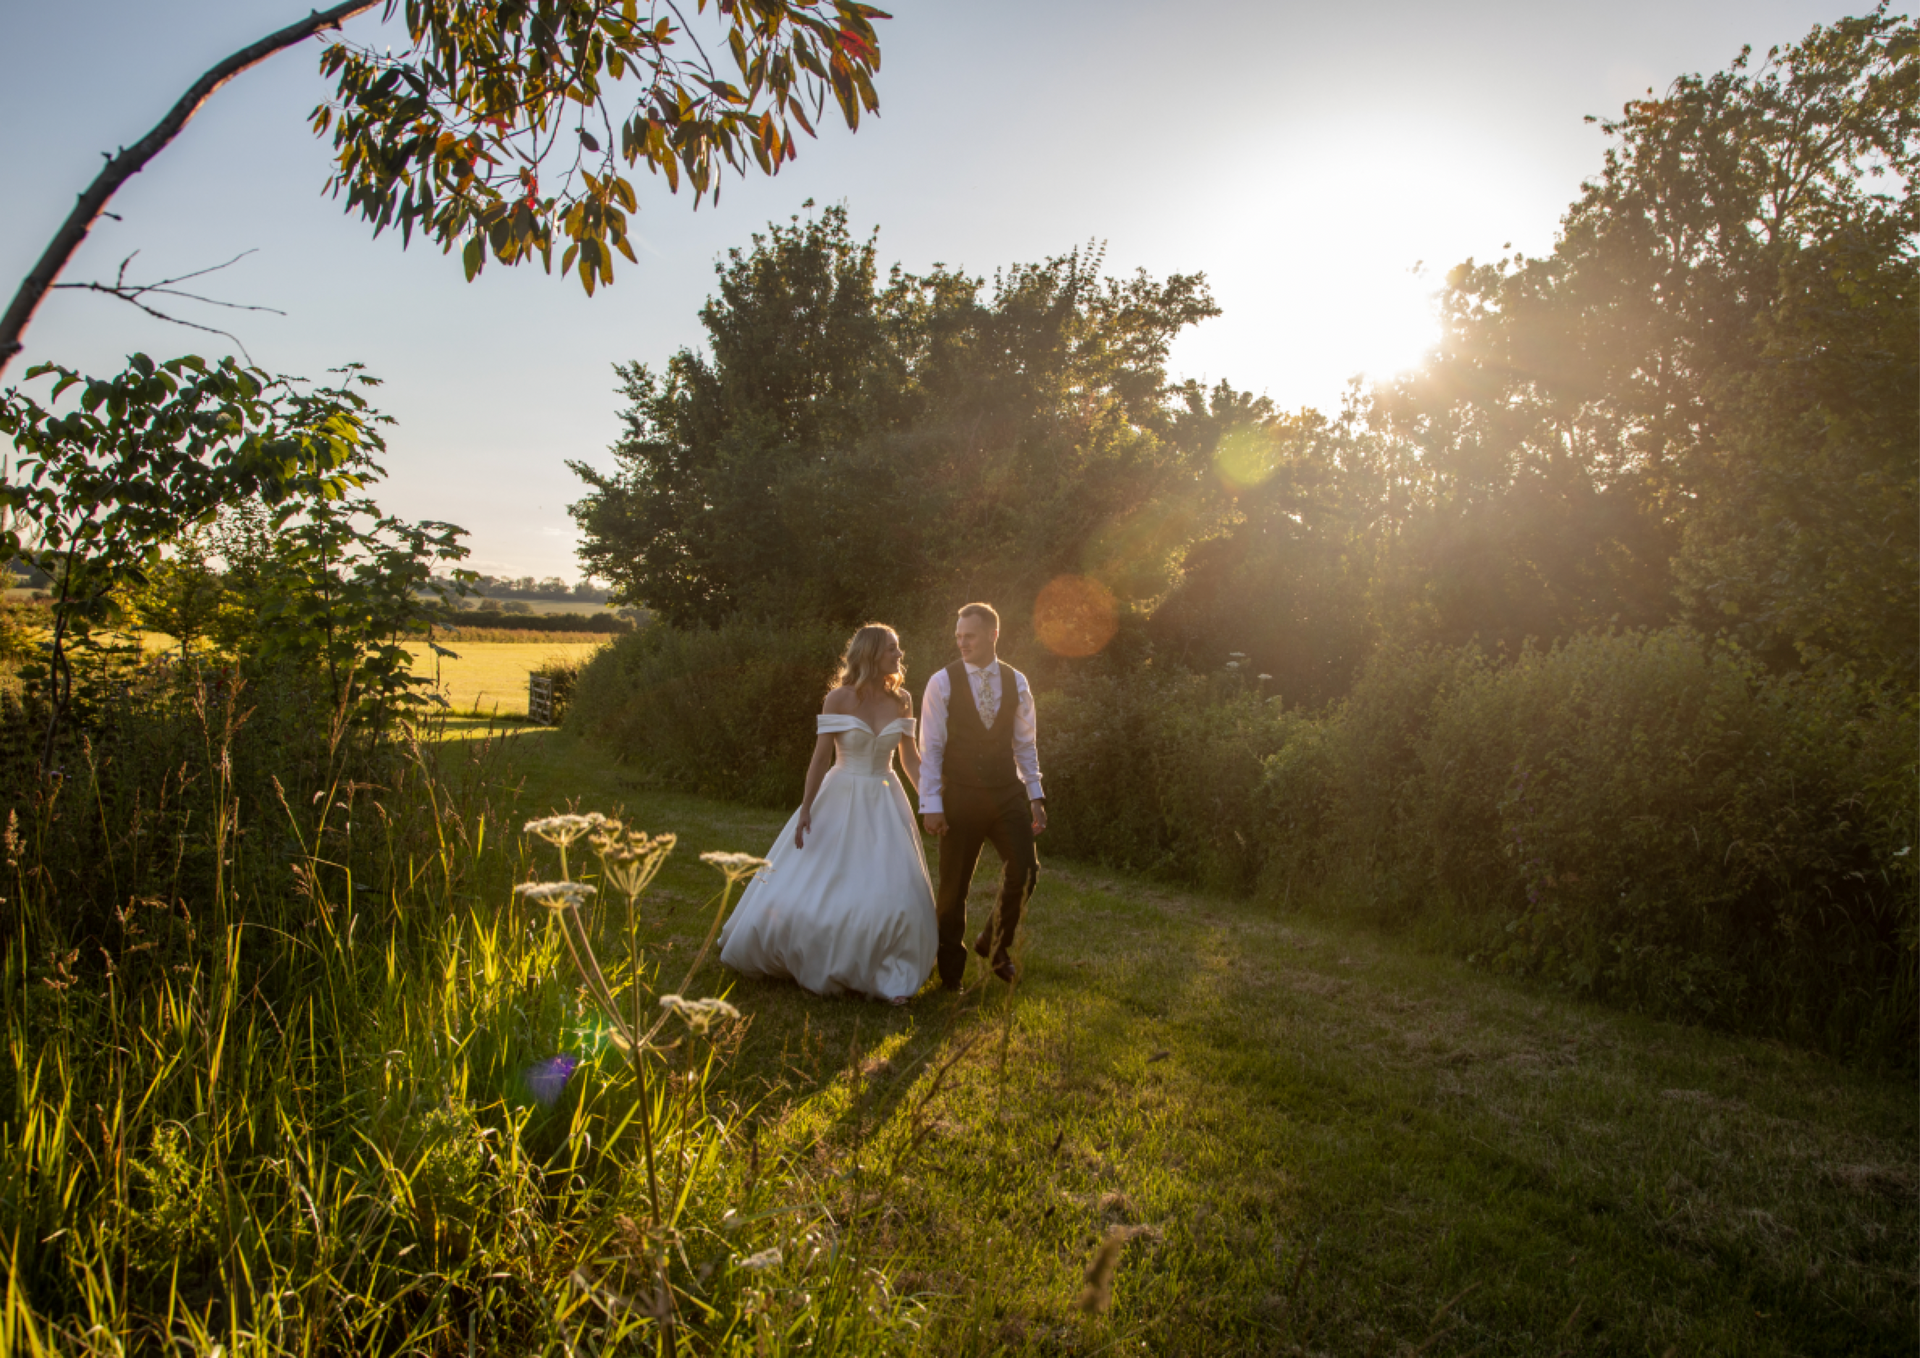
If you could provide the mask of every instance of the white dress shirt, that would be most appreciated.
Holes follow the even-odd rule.
[[[932,675],[923,694],[918,732],[921,749],[920,808],[923,814],[944,813],[942,771],[951,693],[948,669],[943,667]],[[1037,753],[1037,728],[1034,704],[1025,676],[1007,666],[1004,672],[1012,676],[1017,692],[1013,731],[1013,748],[1016,765],[1029,800],[1041,800],[1044,796]],[[999,690],[1002,668],[998,662],[986,667],[963,664],[976,696],[983,682],[993,697],[996,715],[1005,702]]]

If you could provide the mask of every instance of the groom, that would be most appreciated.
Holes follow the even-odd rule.
[[[944,988],[958,990],[964,973],[966,896],[984,842],[991,840],[1004,864],[997,908],[973,946],[1002,980],[1012,984],[1018,972],[1008,952],[1039,870],[1034,838],[1045,829],[1047,820],[1037,753],[1034,704],[1025,676],[996,659],[999,615],[985,603],[969,603],[959,610],[954,637],[962,660],[932,675],[923,696],[919,732],[921,748],[920,802],[926,831],[940,837],[937,900],[938,968]]]

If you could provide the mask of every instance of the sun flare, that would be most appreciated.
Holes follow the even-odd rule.
[[[1350,370],[1370,380],[1379,380],[1418,367],[1440,336],[1431,283],[1420,276],[1410,272],[1388,276],[1353,300],[1347,315],[1349,324],[1337,342]]]

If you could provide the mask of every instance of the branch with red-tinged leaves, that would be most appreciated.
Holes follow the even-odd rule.
[[[177,136],[206,100],[230,79],[260,62],[378,4],[381,0],[346,0],[329,8],[311,12],[308,16],[227,57],[202,75],[153,129],[137,143],[114,154],[82,195],[36,265],[23,281],[0,321],[0,374],[23,347],[22,336],[40,304],[119,187],[140,171]]]

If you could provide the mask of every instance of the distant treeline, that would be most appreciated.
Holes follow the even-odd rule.
[[[28,562],[17,559],[0,566],[0,588],[17,588],[42,590],[49,589],[53,582],[51,577]]]
[[[610,612],[594,614],[535,614],[484,609],[441,614],[443,625],[464,630],[492,628],[522,631],[559,632],[605,635],[631,633],[634,629],[633,621]]]
[[[537,600],[605,603],[610,597],[609,590],[586,579],[570,585],[559,577],[536,578],[531,576],[509,577],[481,574],[470,586],[479,597],[496,599],[509,598]]]

